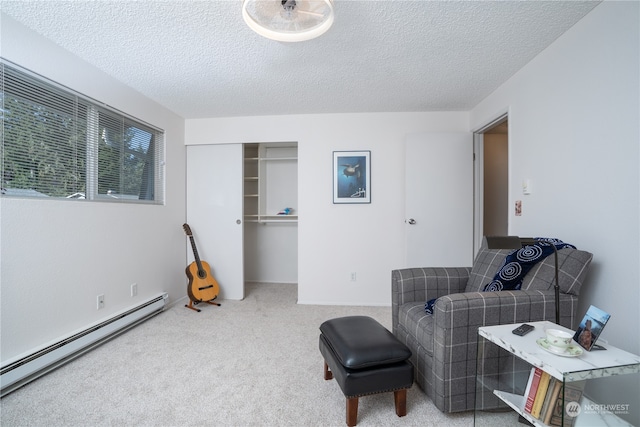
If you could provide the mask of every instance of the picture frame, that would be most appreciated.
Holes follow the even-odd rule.
[[[371,151],[333,151],[333,204],[366,204],[371,203]]]
[[[610,314],[592,305],[591,304],[574,335],[573,340],[583,347],[585,350],[590,351],[597,347],[596,342],[606,324],[610,318]]]

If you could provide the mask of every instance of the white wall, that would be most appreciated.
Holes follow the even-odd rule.
[[[291,141],[298,141],[298,299],[300,303],[315,304],[390,305],[390,271],[404,266],[404,136],[410,133],[468,131],[468,113],[455,113],[411,113],[343,114],[197,119],[186,121],[186,144],[204,144]],[[371,166],[372,176],[371,191],[372,203],[363,205],[333,205],[332,200],[332,152],[337,150],[371,150]],[[351,282],[350,272],[357,272],[357,282]]]
[[[1,15],[1,55],[7,59],[164,130],[166,147],[166,206],[99,203],[66,200],[0,199],[1,287],[1,363],[86,326],[163,291],[168,292],[172,301],[184,296],[186,287],[185,264],[185,237],[181,227],[185,217],[185,173],[184,120],[22,26],[7,16]],[[98,312],[96,305],[97,294],[104,294],[106,307]],[[138,283],[138,297],[130,297],[130,284]]]
[[[276,283],[285,283],[298,284],[298,252],[297,223],[253,223],[245,221],[244,230],[244,245],[245,282]]]
[[[517,235],[535,235],[556,236],[594,254],[593,264],[582,292],[579,312],[584,313],[591,303],[613,315],[602,336],[616,346],[640,355],[640,337],[636,330],[640,320],[640,263],[639,154],[640,139],[639,76],[640,2],[607,2],[601,4],[471,112],[472,127],[476,128],[509,108],[510,206],[518,199],[522,200],[522,216],[516,218],[510,210],[510,232]],[[617,403],[622,403],[627,395],[636,397],[632,408],[635,425],[639,424],[637,397],[637,378],[621,378]],[[527,178],[533,181],[533,194],[523,197],[521,182]],[[603,393],[615,391],[609,386],[603,386]]]

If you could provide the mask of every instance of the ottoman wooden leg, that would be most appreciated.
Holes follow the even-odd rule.
[[[407,389],[400,390],[394,391],[394,395],[396,414],[400,417],[405,416],[407,412],[406,409],[406,403]]]
[[[351,427],[356,426],[357,421],[358,401],[358,396],[353,398],[347,398],[346,403],[346,422],[347,426]]]
[[[324,365],[324,378],[325,380],[329,380],[333,379],[333,375],[328,366],[325,360]]]

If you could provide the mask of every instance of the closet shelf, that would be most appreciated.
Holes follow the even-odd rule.
[[[245,222],[263,223],[296,223],[298,219],[297,215],[278,215],[281,209],[288,208],[293,209],[292,213],[296,213],[297,207],[297,144],[289,143],[267,143],[263,144],[252,144],[244,146],[245,163],[244,168],[244,202]]]
[[[298,215],[245,215],[245,222],[258,223],[266,224],[267,223],[298,223]]]
[[[257,160],[262,161],[297,161],[297,158],[295,157],[261,157]]]

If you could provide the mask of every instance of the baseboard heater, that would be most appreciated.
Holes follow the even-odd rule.
[[[168,294],[164,293],[116,315],[108,319],[69,336],[0,367],[0,398],[20,387],[78,357],[123,332],[159,313],[164,310]]]

